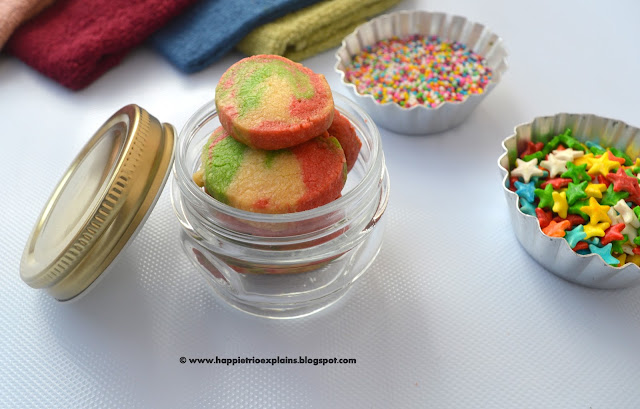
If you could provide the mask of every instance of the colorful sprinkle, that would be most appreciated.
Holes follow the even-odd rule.
[[[580,255],[599,254],[607,264],[616,266],[628,263],[640,264],[640,159],[632,158],[619,149],[604,147],[594,142],[582,143],[573,136],[569,129],[562,133],[534,142],[530,141],[520,144],[516,157],[512,163],[509,182],[520,199],[521,211],[537,217],[542,233],[554,237],[563,237],[574,251]],[[535,197],[530,197],[532,190]]]
[[[458,42],[446,42],[435,36],[426,37],[419,34],[403,38],[394,37],[369,46],[353,57],[352,62],[345,68],[346,80],[354,84],[360,93],[372,95],[379,103],[394,102],[405,108],[420,105],[435,108],[446,102],[462,102],[471,94],[482,94],[491,80],[492,72],[482,57]]]

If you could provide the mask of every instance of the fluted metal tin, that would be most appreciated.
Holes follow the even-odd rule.
[[[507,188],[507,180],[509,172],[513,167],[517,157],[518,147],[522,147],[527,141],[544,142],[568,128],[572,129],[573,136],[581,142],[593,141],[605,147],[615,147],[624,151],[633,158],[640,156],[640,130],[621,121],[588,114],[576,114],[560,113],[553,116],[537,117],[532,122],[520,125],[515,128],[515,134],[510,136],[503,141],[504,154],[497,160],[502,176],[503,188],[510,213],[511,220],[516,237],[524,248],[533,258],[550,271],[566,280],[592,288],[603,289],[616,289],[640,284],[640,268],[631,262],[619,267],[610,266],[598,254],[581,255],[574,252],[564,238],[550,237],[542,233],[537,218],[523,213],[519,209],[519,197]]]
[[[461,124],[500,81],[507,68],[506,58],[507,54],[501,38],[490,31],[482,24],[470,22],[464,17],[424,11],[402,11],[381,16],[362,25],[344,39],[336,54],[337,61],[335,69],[342,78],[342,82],[355,96],[357,103],[367,111],[377,124],[392,131],[407,134],[430,134],[444,131]],[[370,95],[360,93],[353,84],[345,80],[345,69],[351,62],[353,57],[366,47],[374,44],[379,41],[393,37],[405,37],[416,34],[439,37],[445,41],[458,41],[485,58],[487,66],[493,71],[492,79],[483,93],[471,95],[461,102],[446,102],[434,108],[421,105],[405,108],[394,102],[380,103]]]

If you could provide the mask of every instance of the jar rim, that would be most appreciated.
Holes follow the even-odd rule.
[[[257,222],[271,222],[282,223],[299,221],[322,216],[346,207],[353,201],[360,197],[360,192],[372,184],[372,179],[381,177],[381,169],[384,159],[382,152],[381,136],[375,123],[365,111],[352,101],[340,93],[333,92],[336,109],[364,134],[366,139],[365,143],[370,143],[370,157],[367,168],[361,180],[351,189],[339,198],[319,207],[299,212],[278,214],[257,213],[235,208],[220,201],[207,194],[193,182],[192,174],[185,159],[189,145],[200,129],[209,121],[217,116],[217,112],[214,100],[210,100],[198,109],[187,121],[180,132],[177,145],[173,170],[183,194],[188,194],[212,207],[218,211],[234,217]],[[354,121],[351,113],[345,112],[343,106],[348,108],[361,117],[360,121],[366,129],[361,129]],[[370,139],[365,136],[370,134]]]

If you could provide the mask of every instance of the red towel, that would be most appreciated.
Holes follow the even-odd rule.
[[[67,87],[76,90],[86,87],[108,70],[118,64],[132,48],[142,43],[145,39],[196,0],[57,0],[51,7],[19,28],[7,43],[6,50],[40,72]]]

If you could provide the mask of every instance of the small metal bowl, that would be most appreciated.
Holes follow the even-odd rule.
[[[424,11],[403,11],[380,16],[360,26],[344,39],[336,54],[337,62],[335,69],[342,79],[342,83],[355,95],[357,103],[365,109],[378,125],[395,132],[407,134],[429,134],[445,131],[462,123],[482,100],[499,82],[507,68],[506,59],[507,54],[501,38],[487,29],[481,24],[470,22],[464,17]],[[485,58],[486,64],[493,72],[491,80],[482,94],[472,94],[463,101],[457,102],[445,102],[434,109],[421,104],[406,109],[395,102],[380,103],[369,94],[361,94],[353,84],[345,79],[345,68],[352,62],[352,58],[368,46],[374,45],[376,42],[394,37],[406,37],[416,34],[427,36],[438,36],[442,41],[452,42],[456,41],[466,45],[470,49]]]
[[[503,177],[502,182],[513,228],[518,241],[534,259],[554,274],[571,282],[596,289],[618,289],[640,284],[640,268],[631,262],[619,267],[610,266],[598,254],[581,255],[574,252],[564,238],[550,237],[542,232],[537,218],[523,213],[519,210],[519,197],[507,188],[507,179],[517,157],[518,147],[523,147],[528,141],[544,142],[568,128],[572,129],[573,137],[582,142],[593,141],[604,147],[614,147],[623,151],[633,158],[640,156],[640,130],[621,121],[588,114],[574,114],[560,113],[553,116],[537,117],[532,122],[515,126],[515,133],[504,140],[502,144],[505,151],[497,161]]]

